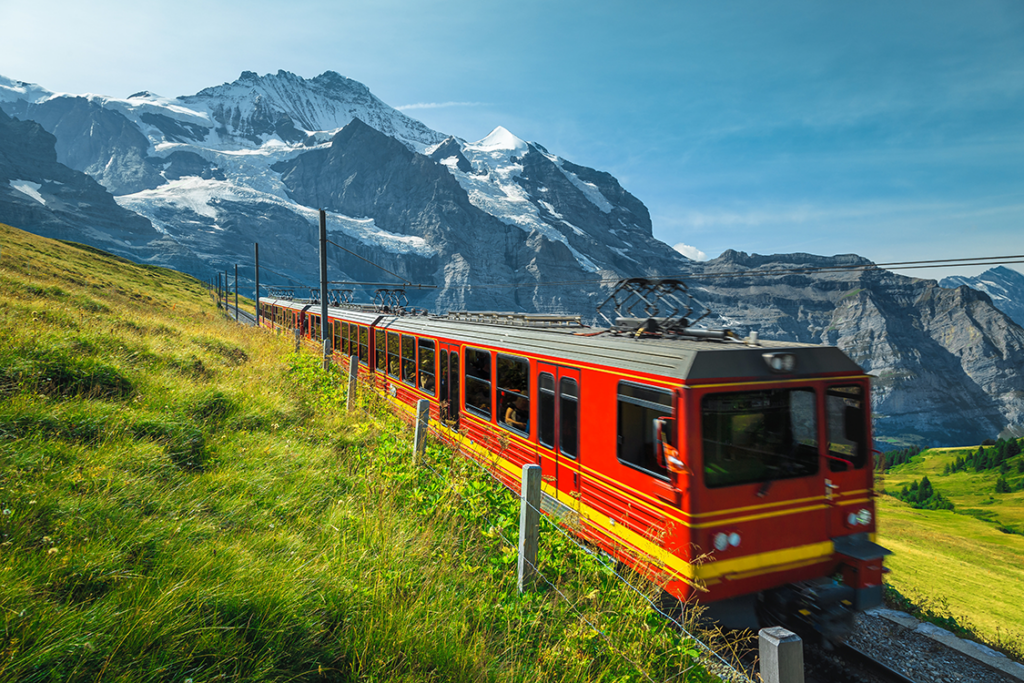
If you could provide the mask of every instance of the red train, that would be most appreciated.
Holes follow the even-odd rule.
[[[855,611],[881,604],[884,549],[875,544],[869,377],[838,348],[734,338],[730,333],[654,334],[608,335],[557,318],[506,314],[385,315],[365,310],[331,307],[328,322],[336,355],[358,355],[360,367],[397,408],[410,411],[418,399],[429,399],[432,419],[443,425],[450,440],[496,464],[501,480],[518,492],[522,464],[541,465],[545,512],[574,517],[580,534],[617,559],[660,581],[678,600],[698,599],[725,625],[739,627],[784,623],[832,638],[841,637]],[[320,338],[320,306],[263,297],[260,302],[263,324],[297,330],[316,341]]]

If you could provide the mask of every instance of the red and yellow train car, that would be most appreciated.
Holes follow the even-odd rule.
[[[883,548],[875,544],[869,377],[838,348],[730,338],[656,338],[595,335],[591,329],[557,326],[551,318],[506,315],[396,316],[330,307],[328,325],[336,355],[358,355],[361,368],[399,409],[411,410],[418,399],[430,400],[431,414],[450,439],[495,467],[501,480],[517,491],[524,463],[542,467],[544,511],[571,517],[579,534],[619,560],[657,580],[677,599],[702,601],[727,626],[756,626],[756,620],[805,626],[831,638],[841,634],[855,611],[880,604]],[[261,299],[261,313],[266,325],[296,329],[311,339],[320,339],[320,308],[285,300]]]

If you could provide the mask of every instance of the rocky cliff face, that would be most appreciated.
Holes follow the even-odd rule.
[[[89,175],[71,169],[58,161],[55,137],[34,122],[13,120],[0,110],[0,221],[16,226],[33,225],[33,231],[47,237],[89,244],[124,257],[142,261],[158,260],[184,268],[196,265],[193,255],[154,229],[148,220],[119,206],[111,195]]]
[[[754,329],[762,336],[838,346],[875,377],[873,395],[877,431],[880,436],[930,444],[977,443],[1008,428],[1015,434],[1024,433],[1024,376],[1020,362],[1024,355],[1024,330],[994,306],[987,295],[964,286],[948,290],[932,280],[910,278],[875,268],[838,272],[769,274],[773,271],[868,264],[864,259],[851,255],[828,258],[803,254],[763,256],[729,252],[695,269],[692,277],[699,297],[728,325],[743,335]],[[743,275],[757,267],[757,274]]]

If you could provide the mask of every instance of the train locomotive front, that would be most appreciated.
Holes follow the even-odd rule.
[[[686,542],[692,550],[684,569],[689,575],[669,585],[669,591],[683,599],[695,597],[708,606],[709,614],[728,626],[743,627],[780,623],[827,640],[841,639],[851,624],[853,613],[882,604],[882,559],[889,552],[875,543],[875,515],[870,420],[870,379],[838,348],[765,343],[741,348],[713,348],[695,352],[682,387],[677,392],[675,419],[660,421],[657,454],[684,503],[679,509],[686,529],[676,543]]]

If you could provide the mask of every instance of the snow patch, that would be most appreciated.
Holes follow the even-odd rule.
[[[570,182],[580,190],[588,200],[604,213],[611,213],[613,206],[594,184],[581,180],[579,177],[562,167],[560,158],[556,163],[558,167]]]
[[[42,196],[39,191],[41,188],[41,184],[25,180],[10,180],[9,183],[12,189],[24,194],[45,206],[47,202]]]
[[[419,236],[394,233],[378,228],[372,218],[355,218],[337,214],[327,213],[327,232],[341,233],[367,244],[391,253],[404,254],[413,254],[426,258],[434,256],[438,253],[424,238]],[[318,218],[320,212],[302,207],[304,214],[308,211],[312,218]]]

